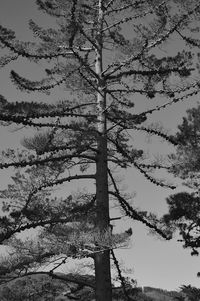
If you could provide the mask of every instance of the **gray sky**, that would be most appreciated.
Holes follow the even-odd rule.
[[[146,228],[139,224],[128,221],[117,227],[120,229],[127,229],[130,225],[133,229],[133,233],[131,247],[125,250],[118,250],[117,253],[128,268],[133,267],[134,271],[133,277],[137,280],[139,285],[159,287],[165,289],[176,289],[183,284],[189,284],[200,287],[200,280],[195,276],[199,270],[200,272],[199,257],[191,257],[189,251],[183,249],[181,245],[174,240],[167,242],[160,241],[155,237],[147,235]],[[20,0],[16,1],[10,0],[1,0],[0,11],[0,22],[1,24],[17,31],[17,38],[28,40],[30,36],[30,32],[26,29],[29,18],[33,18],[34,21],[38,21],[40,25],[45,25],[52,20],[36,10],[36,6],[33,0]],[[143,176],[133,169],[126,173],[124,185],[129,191],[138,193],[134,199],[134,204],[140,208],[150,210],[156,213],[161,214],[166,211],[166,206],[165,199],[172,191],[155,186],[146,180]],[[155,113],[151,116],[151,121],[162,121],[165,127],[173,130],[181,120],[187,108],[196,104],[197,98],[193,98],[169,107],[161,112]],[[38,97],[37,93],[29,94],[22,94],[14,88],[9,78],[9,72],[12,66],[8,66],[0,71],[0,93],[10,100],[17,101],[24,99],[36,100],[37,98],[41,100],[44,96]],[[31,73],[42,77],[44,74],[42,69],[42,65],[38,66],[30,63],[24,60],[20,60],[12,65],[13,69],[27,76]],[[21,138],[20,132],[8,132],[8,129],[0,128],[0,148],[10,147],[18,145]],[[168,151],[173,150],[166,143],[157,139],[153,139],[151,144],[146,145],[151,151],[164,154]],[[0,189],[4,188],[7,183],[10,173],[9,171],[0,171],[1,183]],[[134,141],[143,145],[143,138],[137,134]],[[184,189],[179,184],[177,191]]]

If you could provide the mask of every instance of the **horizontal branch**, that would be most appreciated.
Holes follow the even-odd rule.
[[[94,205],[96,199],[96,195],[95,195],[90,202],[87,203],[82,205],[79,205],[73,208],[68,210],[69,217],[53,217],[49,219],[45,220],[41,220],[16,227],[15,229],[7,229],[7,232],[4,234],[0,234],[0,244],[14,235],[23,231],[31,229],[34,229],[38,227],[43,227],[48,225],[63,224],[71,222],[80,217],[83,213],[87,213]],[[49,183],[42,185],[34,191],[32,192],[31,196],[41,190],[48,187],[56,185],[61,184],[61,179],[63,182],[68,181],[80,179],[91,179],[92,174],[87,176],[89,177],[81,177],[82,175],[79,176],[77,176],[60,179],[59,183],[57,183],[59,180],[53,181]],[[17,213],[22,214],[25,209],[27,208],[28,202],[30,202],[30,195],[29,198],[26,203],[26,206],[25,206]]]
[[[11,73],[11,77],[19,86],[19,87],[32,91],[47,91],[53,88],[62,84],[76,72],[80,71],[82,67],[83,66],[80,66],[72,70],[65,74],[65,76],[59,80],[55,80],[55,82],[51,84],[43,85],[43,83],[41,82],[36,82],[28,80],[27,79],[20,76],[14,71],[12,69]]]
[[[28,117],[15,116],[11,116],[3,114],[0,114],[0,120],[3,121],[10,123],[10,122],[18,124],[18,125],[21,124],[25,126],[28,126],[38,128],[45,128],[50,127],[48,128],[53,128],[55,127],[55,123],[39,123],[31,121],[30,121]],[[79,124],[73,123],[68,125],[66,124],[60,124],[56,125],[56,128],[65,129],[82,132],[90,131],[91,132],[95,132],[95,129],[89,128],[88,127],[87,131],[85,126],[84,128],[84,124],[78,125]],[[82,116],[88,118],[94,118],[91,116]],[[60,117],[58,113],[56,116],[56,117]],[[71,115],[69,114],[69,116],[73,116]],[[46,116],[42,116],[40,117],[44,117]],[[77,117],[79,116],[75,116],[73,117]]]
[[[162,94],[167,96],[171,98],[175,97],[175,94],[180,94],[189,90],[192,88],[194,88],[200,86],[200,82],[195,81],[195,82],[189,85],[186,85],[185,87],[172,90],[156,90],[154,89],[150,90],[138,89],[130,87],[125,83],[121,81],[120,84],[124,86],[125,88],[107,89],[107,92],[110,94],[114,93],[125,94],[125,95],[128,94],[134,93],[145,94],[148,98],[148,96],[151,98],[155,96],[157,94]]]
[[[190,74],[190,72],[196,70],[193,68],[173,68],[169,69],[159,68],[161,69],[151,70],[133,70],[123,71],[117,74],[113,75],[111,75],[107,74],[105,77],[106,79],[111,80],[120,79],[120,78],[129,76],[134,75],[150,76],[157,75],[167,75],[173,73],[173,72],[178,73],[181,75],[185,76]]]
[[[2,280],[5,282],[11,281],[19,277],[19,275],[15,276],[13,276],[13,272],[17,270],[20,270],[20,273],[24,267],[25,268],[27,269],[33,262],[38,262],[38,260],[41,264],[41,260],[47,258],[49,258],[56,255],[54,252],[50,251],[51,252],[46,252],[35,257],[34,259],[29,257],[28,259],[27,257],[20,260],[18,263],[17,259],[12,266],[12,261],[10,266],[9,267],[1,266],[0,275],[0,283],[2,283]],[[6,274],[11,274],[10,278],[9,276],[6,277],[9,277],[9,280],[5,279],[5,277]],[[4,279],[2,279],[2,277],[3,275]],[[23,278],[23,275],[22,276]]]
[[[179,97],[172,97],[174,98],[170,101],[165,103],[165,104],[158,106],[155,107],[155,108],[145,111],[133,116],[133,119],[130,118],[126,120],[121,120],[117,121],[117,120],[118,119],[109,117],[110,120],[115,123],[115,124],[108,129],[107,132],[111,130],[117,126],[122,126],[122,128],[131,128],[135,127],[135,123],[137,122],[137,117],[140,122],[138,123],[141,123],[147,119],[147,115],[156,112],[169,106],[180,101],[182,101],[186,99],[196,95],[200,92],[199,87],[200,87],[200,83],[199,82],[195,82],[195,83],[183,89],[183,93],[184,92],[192,88],[198,88],[198,90],[195,90],[189,93]],[[113,93],[108,93],[114,98],[117,102],[117,97],[114,96]]]
[[[158,111],[167,107],[170,105],[171,105],[180,101],[182,101],[190,97],[197,95],[200,91],[200,90],[196,90],[194,91],[193,91],[187,94],[180,97],[176,97],[172,99],[174,100],[165,103],[165,104],[158,106],[157,106],[153,109],[151,109],[140,114],[148,115],[146,114],[152,114],[154,112]],[[197,87],[199,87],[200,85],[198,82],[197,84],[194,85]]]
[[[0,57],[0,68],[1,68],[5,66],[11,62],[17,60],[19,56],[20,55],[14,54],[12,55],[5,55]]]
[[[80,174],[81,175],[76,175],[63,178],[50,182],[52,183],[44,184],[41,189],[44,188],[46,188],[54,186],[61,184],[63,184],[65,182],[69,182],[73,180],[91,179],[96,179],[96,175],[94,174],[88,174],[84,175]]]
[[[50,146],[48,145],[46,149],[42,149],[41,152],[37,150],[37,154],[40,155],[48,154],[52,155],[56,155],[54,154],[61,151],[74,151],[72,150],[77,149],[77,140],[75,143],[73,140],[74,144],[72,142],[71,146],[69,143],[66,145],[59,145],[61,146],[54,145]],[[91,144],[86,144],[82,146],[84,149],[83,154],[84,156],[84,151],[88,151],[89,150],[96,154],[97,151],[95,147],[92,147],[92,142],[89,143]],[[87,158],[81,157],[79,158],[82,159],[90,160],[94,162],[96,160],[95,156],[90,155],[89,154]],[[77,164],[79,164],[78,162]]]
[[[154,95],[157,94],[162,94],[169,95],[176,92],[171,91],[157,90],[149,91],[141,89],[131,88],[130,89],[127,85],[127,88],[120,88],[112,89],[108,89],[107,92],[112,94],[113,93],[125,94],[125,95],[129,94],[134,93],[144,94],[147,95],[152,92]],[[124,83],[123,84],[124,86]]]
[[[61,155],[57,157],[52,157],[52,155],[49,156],[49,157],[42,159],[36,159],[29,161],[23,160],[18,162],[6,163],[0,163],[0,169],[2,169],[12,167],[19,168],[17,167],[23,168],[21,167],[33,166],[42,165],[51,162],[55,162],[65,160],[70,160],[74,158],[82,158],[91,160],[95,160],[96,159],[92,156],[91,156],[84,154],[80,154],[85,151],[84,150],[68,155]]]
[[[45,85],[37,86],[41,84],[41,82],[37,82],[31,81],[20,76],[13,70],[12,69],[10,74],[12,81],[18,85],[21,89],[25,89],[31,91],[47,91],[56,87],[62,84],[66,81],[66,77],[64,77],[59,80],[55,80],[54,83],[49,84]],[[74,72],[73,70],[69,76],[71,76]]]
[[[165,169],[169,170],[171,167],[170,166],[166,166],[155,164],[149,164],[137,163],[139,167],[143,168],[147,168],[150,169],[148,168],[152,169],[150,168],[159,169]]]
[[[24,49],[17,49],[17,47],[5,39],[0,35],[0,42],[10,50],[19,56],[25,57],[27,58],[40,59],[38,60],[45,59],[52,59],[60,57],[66,57],[69,55],[73,55],[73,53],[72,51],[68,52],[61,52],[49,54],[43,54],[39,55],[30,53]]]
[[[8,230],[7,233],[4,234],[0,234],[0,244],[4,242],[6,240],[10,238],[15,234],[19,233],[26,230],[33,229],[38,227],[42,227],[48,225],[53,225],[59,223],[65,223],[69,222],[73,220],[72,216],[71,218],[63,218],[53,219],[42,221],[40,221],[32,223],[28,223],[22,226],[17,227],[17,228],[12,230]]]
[[[71,107],[66,107],[61,104],[55,105],[39,102],[41,103],[35,102],[30,102],[32,103],[24,102],[8,102],[4,97],[0,95],[0,101],[2,98],[1,109],[2,113],[0,113],[0,120],[7,121],[12,121],[12,118],[27,121],[30,119],[37,119],[51,117],[94,117],[97,115],[86,114],[82,114],[74,113],[75,110],[79,109],[96,104],[95,102],[91,102],[79,104],[75,105]],[[51,124],[54,125],[54,123]],[[17,116],[14,115],[16,114]]]
[[[82,286],[86,286],[90,287],[94,289],[95,287],[95,280],[94,276],[90,275],[83,275],[70,273],[66,274],[60,272],[56,273],[51,273],[51,271],[38,271],[34,272],[27,272],[21,275],[15,276],[17,277],[12,277],[11,280],[17,279],[34,275],[46,275],[54,279],[60,280],[64,282],[69,282],[77,284]]]
[[[95,277],[91,275],[84,275],[76,274],[68,273],[70,274],[58,273],[54,273],[50,276],[54,279],[58,279],[66,282],[70,282],[75,283],[81,285],[90,287],[94,289],[95,287]]]

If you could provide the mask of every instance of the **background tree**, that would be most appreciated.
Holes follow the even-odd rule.
[[[200,297],[200,289],[196,288],[197,287],[193,287],[190,285],[184,285],[182,286],[181,287],[181,291],[184,295],[186,298],[186,300],[190,301],[194,301],[199,299]]]
[[[38,174],[38,168],[48,173],[48,168],[53,173],[37,181],[30,188],[25,178],[24,183],[28,193],[21,195],[15,186],[3,192],[3,197],[12,201],[4,206],[9,212],[1,218],[1,243],[20,231],[41,226],[56,234],[57,223],[64,224],[64,230],[67,231],[69,219],[65,215],[68,214],[72,220],[74,213],[82,209],[73,197],[67,198],[67,205],[64,205],[63,200],[53,203],[48,199],[46,190],[50,187],[75,180],[90,180],[94,184],[94,192],[82,197],[82,206],[93,205],[94,215],[90,214],[87,226],[93,229],[89,232],[93,241],[92,252],[94,260],[96,287],[96,300],[111,300],[112,291],[110,269],[110,253],[114,257],[110,224],[109,202],[118,201],[125,214],[135,220],[142,222],[163,237],[169,239],[169,235],[157,227],[156,222],[150,223],[144,214],[136,211],[126,200],[126,196],[121,193],[113,175],[113,168],[123,169],[133,165],[152,183],[164,187],[175,188],[173,186],[158,180],[151,175],[152,169],[164,167],[156,163],[150,164],[143,161],[143,152],[132,146],[131,139],[132,130],[142,130],[174,143],[167,135],[145,123],[147,116],[174,103],[197,94],[199,90],[199,80],[194,80],[196,63],[194,51],[183,51],[164,57],[155,51],[174,34],[193,47],[199,47],[199,41],[194,37],[188,37],[188,30],[197,31],[195,22],[199,21],[200,6],[198,1],[133,1],[103,0],[93,1],[73,0],[67,1],[57,0],[47,1],[37,0],[38,9],[57,19],[57,28],[43,29],[30,19],[29,26],[36,38],[36,43],[18,41],[13,31],[2,26],[0,28],[0,41],[2,48],[6,47],[10,51],[1,57],[1,66],[21,57],[37,63],[41,60],[46,59],[46,77],[40,80],[26,79],[12,69],[10,79],[22,90],[48,93],[54,87],[62,85],[67,93],[64,100],[52,104],[41,102],[13,102],[1,97],[1,115],[2,125],[17,124],[38,129],[46,129],[43,133],[39,132],[32,138],[25,139],[24,146],[30,150],[19,151],[7,150],[2,153],[0,168],[31,168],[31,172]],[[164,104],[138,112],[134,107],[133,95],[142,95],[149,99],[160,97],[167,100]],[[38,249],[45,254],[40,254],[39,259],[52,255],[42,248]],[[85,245],[80,244],[78,250],[73,249],[73,253],[81,252]],[[17,174],[14,180],[16,185],[18,178],[24,177]],[[19,202],[13,206],[12,199]],[[171,83],[173,76],[176,80]],[[96,217],[90,222],[92,216]],[[8,272],[6,267],[4,275]],[[110,188],[108,181],[110,177]]]
[[[167,203],[169,207],[169,212],[163,216],[163,221],[175,231],[178,230],[185,248],[192,248],[191,255],[198,255],[198,249],[200,246],[200,236],[199,227],[200,223],[199,216],[200,208],[199,195],[199,181],[200,159],[199,155],[200,139],[200,121],[199,117],[200,109],[200,105],[187,111],[187,116],[183,118],[182,124],[178,126],[178,131],[173,137],[178,144],[175,154],[170,155],[170,159],[172,160],[173,164],[171,171],[174,175],[182,179],[184,185],[192,190],[192,192],[184,192],[173,194],[167,198]]]
[[[42,275],[41,277],[28,277],[16,280],[14,283],[4,284],[6,285],[1,286],[0,292],[0,296],[2,301],[40,301],[44,300],[47,301],[51,301],[55,300],[55,296],[59,296],[59,291],[62,292],[66,291],[66,286],[64,287],[65,286],[59,282],[61,281],[56,281],[48,278]]]
[[[187,110],[187,116],[183,118],[182,124],[178,125],[178,131],[173,137],[177,143],[176,153],[170,156],[170,157],[174,162],[172,171],[174,175],[179,177],[184,180],[184,185],[194,190],[198,194],[199,182],[198,184],[199,162],[199,150],[200,144],[199,146],[200,128],[200,116],[199,118],[200,110],[200,106],[198,103],[198,106]]]

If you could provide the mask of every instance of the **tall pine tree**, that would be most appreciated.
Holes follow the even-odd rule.
[[[10,149],[2,153],[0,168],[34,168],[44,168],[42,181],[34,183],[31,191],[27,181],[28,194],[22,195],[14,188],[4,192],[4,197],[14,194],[12,199],[20,200],[18,206],[5,205],[10,214],[1,218],[1,242],[15,234],[31,227],[53,225],[57,223],[67,223],[66,219],[56,221],[55,214],[59,218],[65,215],[65,210],[60,211],[49,205],[49,201],[37,194],[47,188],[75,180],[86,179],[95,183],[95,192],[82,201],[94,204],[94,214],[93,225],[99,238],[96,242],[97,251],[93,254],[95,269],[96,291],[96,301],[112,300],[112,291],[110,269],[110,253],[113,253],[111,245],[105,246],[99,242],[107,242],[112,235],[110,225],[109,199],[113,198],[117,200],[125,214],[135,220],[139,220],[168,240],[169,236],[156,226],[156,221],[150,223],[145,215],[134,210],[121,193],[112,172],[114,166],[124,169],[133,166],[154,184],[164,187],[175,188],[154,178],[151,174],[151,169],[163,167],[157,164],[146,164],[142,162],[143,152],[132,145],[130,134],[133,130],[139,130],[156,135],[168,141],[174,143],[166,134],[144,123],[149,115],[172,104],[197,94],[199,90],[199,80],[194,80],[195,68],[193,48],[199,47],[199,40],[195,38],[196,24],[200,16],[200,4],[196,1],[174,1],[146,0],[142,1],[116,0],[47,0],[36,0],[39,9],[57,20],[57,28],[43,29],[31,19],[28,25],[37,39],[37,43],[17,41],[14,31],[0,26],[0,41],[2,48],[6,47],[9,51],[0,61],[1,67],[21,57],[39,64],[40,60],[46,60],[45,78],[35,81],[23,77],[12,69],[10,78],[19,89],[31,92],[38,91],[49,94],[54,87],[61,86],[66,90],[66,98],[62,101],[53,104],[38,102],[13,102],[1,97],[1,108],[0,119],[3,125],[17,124],[47,130],[42,134],[38,134],[32,139],[25,139],[24,144],[30,151],[25,150],[16,152]],[[184,41],[192,50],[178,52],[165,57],[160,53],[159,48],[165,46],[172,36]],[[160,96],[167,101],[160,105],[137,113],[133,105],[144,96],[148,101]],[[22,178],[18,175],[14,180],[16,184]],[[72,217],[73,210],[81,208],[75,206],[70,213]],[[48,169],[54,172],[48,176]],[[74,203],[70,196],[68,203]],[[195,32],[191,38],[190,31]],[[108,184],[109,177],[111,185]],[[46,203],[46,214],[44,209]]]

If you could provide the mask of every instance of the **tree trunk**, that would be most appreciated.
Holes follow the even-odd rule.
[[[99,147],[98,149],[99,153],[97,157],[96,187],[96,198],[97,206],[96,221],[97,229],[102,233],[102,237],[107,231],[110,231],[109,222],[109,206],[108,189],[107,166],[107,148],[106,137],[102,136],[99,140]],[[96,253],[94,260],[95,262],[95,269],[96,291],[96,301],[112,301],[111,271],[110,273],[110,251],[105,251],[100,253]]]
[[[102,45],[103,9],[102,0],[99,0],[99,20],[98,18],[99,31],[96,38],[97,47],[96,52],[96,73],[99,77],[98,82],[97,105],[97,112],[98,124],[97,128],[99,133],[98,142],[98,148],[96,168],[96,203],[97,207],[96,218],[96,223],[97,229],[103,235],[110,230],[109,223],[109,206],[108,183],[107,158],[107,148],[106,125],[106,94],[105,90],[106,84],[102,75],[102,68],[103,70],[102,61]],[[112,287],[111,282],[110,259],[110,250],[98,253],[97,252],[94,258],[95,265],[96,295],[96,301],[112,301]]]
[[[96,203],[97,207],[96,216],[96,223],[97,229],[102,233],[102,237],[107,231],[110,231],[109,222],[109,206],[108,185],[107,162],[107,143],[106,138],[103,133],[99,136],[98,147],[97,163],[96,178]],[[112,301],[111,271],[110,273],[110,251],[104,251],[96,254],[94,258],[95,266],[96,293],[96,301]]]

